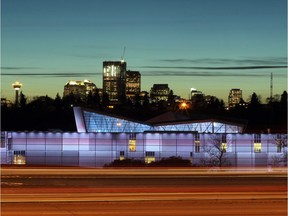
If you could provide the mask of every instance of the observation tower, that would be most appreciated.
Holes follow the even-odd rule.
[[[12,84],[13,87],[15,91],[15,105],[18,106],[19,106],[19,90],[21,89],[22,85],[23,84],[18,81],[14,81],[16,82]]]

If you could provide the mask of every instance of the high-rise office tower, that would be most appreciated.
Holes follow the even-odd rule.
[[[168,85],[169,84],[154,84],[150,91],[150,96],[152,100],[153,101],[157,102],[160,101],[168,101],[168,97],[169,95],[170,89]]]
[[[126,87],[125,91],[126,93],[126,97],[131,99],[133,101],[135,97],[136,94],[140,94],[141,88],[141,75],[139,71],[132,71],[128,70],[127,72],[126,70],[126,80],[125,78]]]
[[[231,108],[235,107],[238,103],[239,104],[242,98],[242,90],[238,89],[231,89],[228,97],[228,107]]]
[[[109,97],[109,100],[113,102],[119,102],[122,100],[121,99],[125,98],[125,84],[126,66],[126,62],[124,61],[104,61],[103,64],[103,93],[107,93]]]

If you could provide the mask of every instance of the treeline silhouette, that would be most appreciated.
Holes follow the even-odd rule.
[[[26,97],[21,91],[18,106],[7,106],[7,104],[1,104],[1,131],[77,131],[74,118],[73,107],[80,106],[88,108],[92,110],[98,110],[105,113],[109,113],[130,118],[141,121],[144,121],[163,113],[169,111],[181,114],[193,118],[198,115],[205,116],[209,118],[237,120],[247,123],[245,132],[278,133],[287,133],[287,92],[285,91],[280,95],[276,95],[272,98],[268,98],[265,104],[262,103],[259,96],[254,92],[250,97],[249,102],[242,101],[233,108],[227,110],[223,101],[213,96],[208,102],[201,95],[191,99],[191,105],[184,108],[170,96],[168,101],[162,101],[150,103],[147,94],[141,97],[138,94],[132,102],[130,99],[123,100],[121,104],[114,105],[113,109],[109,108],[110,101],[107,94],[103,93],[102,99],[97,92],[93,94],[90,92],[84,100],[72,94],[61,98],[58,93],[54,99],[47,96],[39,96],[28,102]]]

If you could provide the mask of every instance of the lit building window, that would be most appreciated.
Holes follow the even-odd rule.
[[[277,153],[281,153],[282,151],[282,149],[281,138],[279,134],[277,134],[276,143],[277,149]]]
[[[136,134],[134,133],[135,134],[130,134],[129,139],[129,152],[136,152]]]
[[[26,164],[26,160],[25,151],[14,151],[13,164]]]
[[[155,161],[155,152],[153,152],[147,151],[149,152],[145,152],[145,163],[149,164]]]
[[[261,151],[261,143],[254,143],[254,152],[256,153],[260,153]]]
[[[227,143],[222,143],[222,150],[223,152],[227,152]]]
[[[261,152],[261,134],[254,134],[254,152],[257,153]]]
[[[194,142],[195,148],[195,152],[198,153],[200,152],[200,137],[198,133],[194,135]]]
[[[222,146],[221,147],[223,152],[227,152],[227,145],[226,134],[222,134],[221,138],[222,144]]]
[[[124,160],[125,158],[125,152],[124,151],[120,151],[120,155],[119,160]]]

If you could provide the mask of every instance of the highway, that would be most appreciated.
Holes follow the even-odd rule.
[[[181,168],[127,169],[64,168],[50,167],[2,167],[1,172],[1,215],[134,215],[211,215],[287,215],[287,169],[209,169]]]

